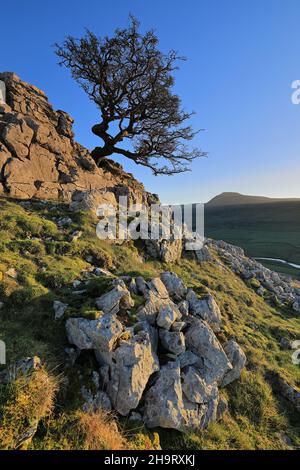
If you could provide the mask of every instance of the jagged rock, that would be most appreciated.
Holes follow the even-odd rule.
[[[189,401],[196,403],[208,403],[211,397],[216,395],[215,390],[217,387],[217,383],[207,384],[205,380],[201,375],[199,371],[194,367],[188,367],[187,371],[183,373],[183,377],[182,388],[185,395]]]
[[[202,299],[198,299],[194,291],[190,289],[186,297],[189,303],[190,312],[194,315],[200,317],[204,320],[208,322],[211,327],[215,332],[219,332],[222,324],[221,313],[219,308],[216,302],[211,294],[209,294]]]
[[[203,248],[199,250],[195,250],[194,253],[195,251],[196,258],[199,262],[210,261],[212,258],[211,254],[207,246],[204,246]]]
[[[111,352],[116,342],[123,332],[123,327],[120,321],[114,315],[107,314],[96,320],[90,320],[82,318],[69,318],[66,323],[66,328],[69,342],[81,350],[92,349],[105,353]]]
[[[206,322],[196,318],[190,319],[190,324],[185,334],[186,347],[203,360],[203,373],[207,383],[211,383],[215,382],[220,383],[223,379],[226,373],[230,371],[232,367],[221,345],[210,327]]]
[[[88,150],[74,141],[74,134],[72,129],[73,119],[66,113],[60,110],[55,112],[44,93],[36,87],[22,81],[16,74],[10,72],[0,73],[0,82],[5,89],[0,106],[0,172],[2,176],[0,184],[0,193],[12,197],[23,199],[37,198],[42,199],[58,199],[68,202],[72,202],[72,208],[97,211],[99,204],[109,203],[115,206],[118,195],[125,191],[131,203],[142,203],[147,205],[158,200],[156,196],[145,192],[143,185],[135,180],[131,174],[125,172],[120,165],[107,159],[100,167],[96,166]]]
[[[146,302],[145,305],[139,307],[137,311],[137,318],[141,321],[146,321],[150,323],[148,324],[154,325],[155,323],[159,307],[159,305],[157,301],[157,299],[152,293],[152,297],[151,295]]]
[[[175,304],[173,305],[169,304],[160,308],[157,318],[157,325],[162,328],[169,330],[174,322],[175,322],[181,318],[181,314],[179,310]]]
[[[113,362],[111,368],[111,379],[108,385],[107,392],[112,401],[114,408],[121,414],[125,416],[133,409],[137,407],[141,398],[150,376],[159,369],[158,357],[153,353],[152,346],[149,334],[142,331],[128,341],[121,342],[120,346],[116,349],[113,355]]]
[[[161,280],[160,278],[155,278],[153,279],[147,283],[148,291],[146,291],[145,296],[148,297],[149,293],[153,293],[154,295],[160,299],[164,299],[167,300],[169,299],[169,295],[167,290],[164,284]]]
[[[171,428],[179,430],[182,428],[183,415],[182,412],[184,407],[182,394],[180,370],[177,363],[169,363],[160,369],[158,378],[154,386],[146,393],[145,400],[144,422],[149,428],[156,427]]]
[[[178,331],[178,332],[183,330],[186,325],[186,322],[182,321],[175,321],[171,326],[171,331]]]
[[[145,297],[145,304],[140,306],[137,312],[138,322],[126,328],[112,313],[106,313],[98,320],[88,320],[80,318],[67,319],[66,325],[69,341],[80,349],[93,349],[100,366],[99,373],[94,381],[97,391],[100,385],[110,399],[112,408],[124,416],[129,416],[137,410],[148,427],[163,427],[176,429],[182,432],[205,428],[209,423],[220,418],[226,407],[219,398],[218,386],[229,383],[240,375],[240,371],[244,364],[244,354],[235,341],[226,342],[224,350],[208,323],[195,315],[210,316],[210,321],[216,326],[219,312],[210,296],[200,300],[190,291],[188,295],[189,300],[180,300],[185,293],[185,288],[181,280],[171,273],[166,273],[166,286],[159,277],[147,282],[142,278],[135,278],[134,290]],[[98,300],[98,307],[106,312],[117,312],[121,309],[124,316],[126,310],[131,308],[130,295],[128,288],[133,279],[129,276],[113,279],[113,288]],[[95,410],[97,406],[97,395],[91,395],[85,405]],[[181,293],[177,296],[178,305],[169,297],[176,298],[176,291]],[[184,321],[180,321],[182,316],[179,306],[184,313]],[[173,285],[180,286],[179,290],[173,290]],[[102,395],[99,399],[103,408]]]
[[[157,352],[158,342],[158,333],[157,329],[150,325],[149,322],[145,321],[140,321],[134,325],[133,330],[134,334],[136,334],[140,332],[141,331],[147,332],[149,335],[152,348],[152,352],[153,356],[155,356]]]
[[[150,428],[157,427],[170,428],[185,432],[195,429],[200,429],[203,425],[203,421],[208,410],[207,406],[193,403],[184,398],[181,385],[181,381],[180,368],[178,362],[170,362],[160,369],[156,383],[149,389],[145,396],[145,409],[143,418],[146,425]]]
[[[61,319],[64,315],[65,312],[69,306],[69,305],[64,303],[60,301],[54,301],[53,303],[53,307],[55,315],[55,319]]]
[[[221,241],[214,241],[210,240],[208,243],[212,245],[224,262],[225,264],[229,265],[231,269],[243,279],[250,282],[249,284],[255,289],[259,296],[263,296],[266,290],[275,295],[277,300],[285,304],[288,304],[296,313],[300,313],[300,298],[297,286],[296,287],[284,276],[274,272],[265,267],[255,260],[246,257],[242,249]],[[258,282],[261,286],[257,289]]]
[[[26,123],[26,121],[22,119],[18,120],[14,123],[9,123],[4,129],[2,133],[2,138],[4,143],[13,155],[21,159],[27,157],[29,153],[29,147],[33,138],[34,132]]]
[[[181,332],[172,332],[165,330],[160,330],[159,335],[162,345],[165,349],[172,353],[176,355],[178,355],[184,352],[185,350],[185,341],[184,334]]]
[[[163,282],[167,290],[169,295],[176,300],[180,300],[184,298],[187,292],[187,289],[183,282],[175,273],[171,272],[165,272],[161,274],[161,279]]]
[[[100,297],[96,301],[97,308],[105,313],[115,314],[122,310],[126,310],[134,306],[134,302],[128,290],[125,285],[117,285],[111,290]]]
[[[182,369],[188,366],[198,364],[199,366],[201,362],[200,358],[190,351],[185,351],[178,356],[178,359],[180,366]]]
[[[155,259],[159,259],[167,263],[172,263],[178,261],[182,254],[182,239],[175,239],[171,236],[169,240],[163,239],[157,240],[147,239],[149,240],[144,240],[145,246],[147,252],[151,257]]]
[[[178,308],[182,315],[184,316],[188,316],[189,314],[189,302],[186,300],[183,301],[178,304]]]
[[[173,263],[177,261],[181,258],[183,246],[182,245],[182,240],[180,239],[172,239],[172,238],[169,240],[164,240],[161,242],[160,249],[160,257],[163,262],[168,263]]]
[[[241,347],[233,340],[229,340],[223,347],[226,354],[230,362],[233,367],[229,372],[227,372],[223,379],[222,384],[223,388],[227,385],[240,377],[241,372],[244,367],[246,363],[246,356]]]

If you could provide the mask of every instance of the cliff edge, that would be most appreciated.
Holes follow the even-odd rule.
[[[88,150],[74,140],[74,135],[72,127],[74,121],[66,112],[59,110],[54,110],[45,93],[34,86],[22,81],[16,74],[9,72],[0,73],[1,92],[0,97],[0,194],[19,199],[30,199],[34,198],[72,202],[78,208],[92,208],[98,204],[104,202],[115,204],[117,195],[127,195],[132,203],[148,203],[152,200],[157,200],[157,197],[146,192],[143,185],[136,180],[131,174],[125,172],[120,164],[107,159],[103,163],[101,168],[97,167]]]

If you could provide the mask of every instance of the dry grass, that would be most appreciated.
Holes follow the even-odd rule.
[[[58,382],[56,378],[50,375],[42,368],[28,375],[18,377],[8,385],[2,386],[0,391],[1,399],[1,404],[0,411],[1,415],[0,436],[0,449],[14,449],[19,447],[31,439],[34,434],[40,420],[49,415],[54,407],[54,401],[55,395],[58,389]],[[29,435],[28,439],[22,437]]]
[[[99,411],[90,414],[88,413],[80,412],[79,419],[79,428],[84,436],[84,448],[87,450],[125,450],[129,448],[126,438],[119,429],[116,422],[113,418],[113,414],[103,411]]]

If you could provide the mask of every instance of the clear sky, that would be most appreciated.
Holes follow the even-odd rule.
[[[300,78],[300,0],[60,0],[42,1],[34,0],[16,0],[0,4],[1,32],[0,71],[14,71],[24,80],[32,83],[44,90],[55,107],[69,112],[75,119],[75,131],[77,140],[90,149],[97,145],[97,138],[90,133],[91,126],[98,121],[98,112],[84,93],[72,79],[68,71],[57,66],[57,59],[51,46],[55,42],[61,42],[66,34],[82,36],[85,26],[98,34],[111,34],[115,28],[126,26],[130,11],[142,22],[142,29],[156,28],[162,50],[176,49],[188,58],[176,76],[176,92],[181,96],[184,107],[196,112],[193,122],[194,128],[204,128],[194,143],[209,153],[209,157],[194,162],[190,173],[173,176],[152,176],[150,171],[118,157],[124,167],[144,183],[147,189],[159,194],[163,203],[204,202],[222,191],[236,191],[248,194],[281,197],[300,197],[300,107],[291,103],[291,83]]]

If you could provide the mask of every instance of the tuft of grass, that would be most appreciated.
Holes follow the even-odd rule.
[[[40,420],[49,415],[53,409],[54,405],[54,398],[58,388],[58,384],[57,379],[53,376],[48,374],[45,369],[41,368],[28,375],[18,377],[9,384],[0,386],[0,412],[1,416],[0,435],[0,449],[16,449],[28,442],[24,437],[29,429],[36,429]]]
[[[117,423],[113,418],[112,414],[101,410],[91,414],[80,411],[78,425],[79,431],[83,436],[83,449],[88,450],[125,450],[129,448],[127,441],[125,437],[120,430]]]

